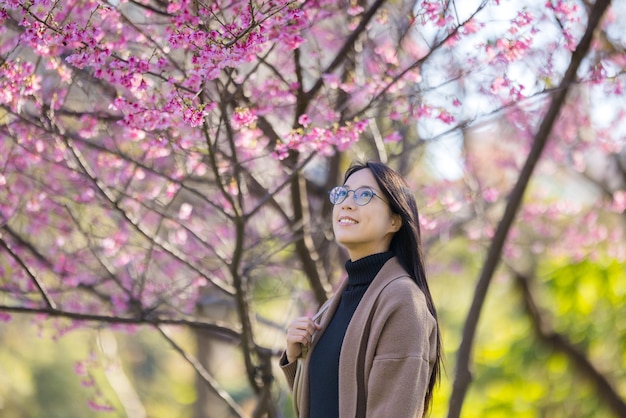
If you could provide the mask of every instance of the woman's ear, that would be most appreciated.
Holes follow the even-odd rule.
[[[392,230],[394,233],[398,231],[401,228],[402,224],[402,219],[400,215],[398,214],[392,214],[391,217],[391,226]]]

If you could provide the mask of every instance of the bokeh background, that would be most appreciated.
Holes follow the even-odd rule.
[[[166,418],[292,417],[290,393],[277,365],[287,324],[296,315],[314,312],[344,277],[345,252],[333,241],[327,190],[342,182],[342,173],[353,160],[383,160],[406,177],[418,201],[428,277],[439,314],[446,366],[435,396],[431,417],[626,417],[626,75],[626,4],[622,1],[360,1],[179,1],[3,0],[0,9],[0,416],[8,418],[142,417]]]

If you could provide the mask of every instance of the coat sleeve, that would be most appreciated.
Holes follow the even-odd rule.
[[[297,366],[297,362],[296,361],[289,363],[287,359],[286,352],[283,353],[279,361],[279,365],[282,371],[286,378],[289,388],[293,389]]]
[[[381,293],[376,313],[373,318],[370,338],[374,339],[375,351],[367,381],[367,417],[421,417],[424,409],[424,402],[434,362],[436,347],[436,322],[427,307],[424,295],[411,279],[397,280]]]

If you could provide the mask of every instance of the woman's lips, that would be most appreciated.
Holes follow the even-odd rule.
[[[340,225],[351,225],[358,224],[358,221],[350,217],[346,216],[341,216],[340,218],[339,216],[337,223]]]

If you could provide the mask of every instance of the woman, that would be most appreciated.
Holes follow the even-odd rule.
[[[440,373],[440,340],[436,312],[425,276],[421,246],[417,207],[414,198],[405,181],[398,173],[378,161],[352,165],[346,172],[343,185],[330,190],[329,197],[334,206],[332,220],[335,239],[346,248],[350,259],[346,263],[347,276],[318,322],[309,317],[297,317],[289,326],[287,333],[287,347],[279,363],[291,387],[294,382],[297,360],[302,354],[302,347],[308,348],[299,395],[298,416],[311,418],[394,417],[424,417],[432,400],[433,389]]]

